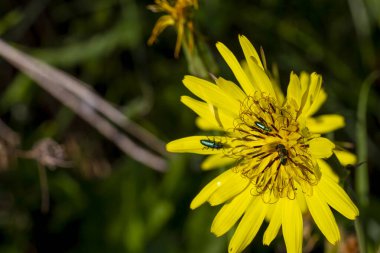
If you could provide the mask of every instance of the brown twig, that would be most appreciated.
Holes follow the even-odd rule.
[[[0,138],[4,140],[6,143],[12,147],[14,147],[18,146],[20,142],[20,138],[18,134],[15,132],[9,127],[0,119]]]
[[[140,127],[135,123],[130,120],[122,113],[101,97],[92,91],[87,84],[61,71],[39,61],[39,72],[43,74],[48,73],[47,77],[55,80],[62,88],[66,89],[77,96],[82,101],[86,103],[95,110],[98,111],[111,121],[123,129],[131,135],[135,137],[145,144],[163,155],[167,155],[163,142],[158,139],[152,134],[146,130]]]
[[[160,157],[137,145],[133,142],[125,135],[99,114],[96,110],[102,113],[115,123],[123,127],[140,140],[151,147],[155,146],[160,147],[156,150],[161,153],[166,153],[163,150],[163,144],[151,134],[129,121],[123,114],[113,107],[106,101],[87,88],[85,84],[68,75],[21,52],[10,46],[0,39],[0,55],[34,80],[44,89],[62,103],[68,107],[95,128],[102,134],[117,145],[119,148],[134,159],[158,171],[164,171],[166,168],[166,161]]]
[[[159,153],[165,155],[167,154],[164,147],[164,143],[155,136],[135,123],[130,120],[122,113],[101,97],[89,88],[89,85],[64,72],[42,62],[11,47],[0,39],[0,54],[5,58],[12,62],[21,69],[32,71],[36,75],[41,75],[50,80],[54,80],[56,84],[69,91],[93,108],[98,111],[111,121],[142,142]],[[2,51],[3,47],[13,50],[10,52]],[[28,64],[30,60],[34,61],[34,64]],[[11,58],[8,56],[14,56]]]

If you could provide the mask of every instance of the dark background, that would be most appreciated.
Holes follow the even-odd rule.
[[[169,171],[163,174],[146,167],[128,157],[85,122],[9,64],[0,58],[0,118],[21,137],[20,149],[28,150],[39,140],[49,137],[64,145],[76,165],[70,168],[47,169],[50,200],[50,207],[47,213],[40,212],[41,195],[37,161],[20,158],[4,167],[0,175],[0,252],[222,252],[226,252],[231,233],[218,239],[209,232],[212,220],[218,209],[205,205],[194,211],[189,210],[190,201],[202,187],[219,172],[201,172],[198,167],[203,158],[198,155],[172,155],[169,160]],[[67,72],[91,85],[94,90],[133,120],[166,142],[181,137],[200,133],[194,124],[195,114],[179,102],[180,96],[189,93],[181,83],[183,76],[188,73],[186,59],[181,55],[177,60],[173,57],[176,35],[172,26],[163,32],[154,46],[148,47],[146,42],[156,21],[161,14],[152,13],[145,7],[152,1],[122,0],[36,0],[24,1],[2,0],[0,4],[0,30],[1,38],[27,53]],[[362,84],[369,75],[380,68],[380,2],[376,0],[301,1],[275,0],[263,1],[201,0],[194,17],[197,34],[209,45],[220,69],[220,76],[233,80],[232,74],[213,46],[218,41],[225,43],[240,59],[243,55],[238,42],[238,34],[245,34],[256,47],[263,46],[269,65],[276,63],[279,67],[281,82],[285,88],[291,71],[298,73],[303,70],[322,74],[329,98],[320,113],[337,113],[346,116],[347,127],[334,133],[335,140],[354,143],[351,152],[356,152],[356,127],[358,96]],[[380,84],[378,80],[372,86],[368,102],[368,158],[366,162],[370,177],[370,208],[361,213],[367,220],[366,236],[373,251],[380,238],[379,168],[380,124]],[[262,247],[262,229],[246,252],[284,252],[283,238],[279,237],[268,247]],[[337,215],[343,231],[342,238],[353,233],[353,224]],[[313,252],[321,252],[325,248],[322,236],[315,227],[313,231],[318,239]],[[353,184],[355,175],[355,167],[348,178]]]

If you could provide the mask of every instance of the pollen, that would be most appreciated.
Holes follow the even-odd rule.
[[[300,188],[305,193],[312,194],[312,186],[316,185],[320,178],[320,171],[317,162],[312,157],[308,150],[309,148],[308,142],[316,136],[311,134],[306,127],[301,124],[297,118],[297,113],[296,109],[288,105],[286,108],[276,102],[276,100],[260,92],[256,92],[253,96],[248,96],[241,104],[241,109],[238,120],[236,119],[231,135],[233,146],[230,150],[228,155],[234,157],[238,162],[235,168],[236,172],[240,173],[245,177],[249,179],[251,183],[255,185],[253,194],[262,196],[263,200],[268,203],[275,202],[280,198],[284,198],[295,199],[297,190]]]

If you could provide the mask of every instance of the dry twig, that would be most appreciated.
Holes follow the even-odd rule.
[[[161,154],[165,154],[163,143],[150,133],[140,127],[129,120],[119,111],[103,99],[88,88],[88,85],[63,72],[56,69],[12,47],[0,39],[0,55],[39,84],[39,86],[45,90],[73,111],[115,144],[123,151],[134,159],[158,171],[165,171],[167,165],[164,159],[137,145],[107,120],[108,119],[133,135],[148,146],[153,148]]]

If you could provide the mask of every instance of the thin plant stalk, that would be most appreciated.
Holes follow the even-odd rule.
[[[359,216],[355,220],[355,228],[359,244],[359,252],[367,252],[366,249],[366,243],[365,234],[363,229],[363,225]]]
[[[370,74],[367,79],[363,82],[360,90],[358,103],[357,114],[356,134],[357,150],[358,161],[366,161],[368,156],[367,137],[367,126],[366,122],[367,104],[370,88],[376,79],[380,77],[380,72],[376,71]],[[367,207],[369,203],[369,184],[368,167],[366,163],[361,164],[363,165],[357,168],[355,182],[356,190],[360,206],[363,208]],[[361,252],[366,252],[366,248],[367,249],[363,223],[361,221],[359,217],[355,221],[355,228],[357,235],[360,251]]]
[[[357,114],[356,134],[357,150],[358,161],[366,161],[368,156],[367,137],[367,127],[366,120],[367,104],[370,88],[376,79],[380,76],[380,72],[375,72],[371,73],[368,77],[363,83],[360,90],[358,103]],[[358,167],[356,173],[355,185],[357,194],[360,204],[364,207],[368,205],[369,201],[368,194],[369,190],[368,167],[366,163],[363,163],[362,166]]]

